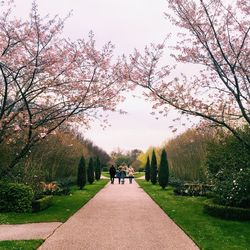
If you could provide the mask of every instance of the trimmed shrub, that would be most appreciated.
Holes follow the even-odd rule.
[[[149,155],[147,158],[147,162],[145,168],[145,180],[148,181],[150,180],[150,164]]]
[[[99,157],[97,157],[95,163],[95,178],[97,181],[100,180],[101,174],[101,165]]]
[[[154,186],[157,182],[157,162],[155,152],[153,149],[151,163],[150,174],[150,178],[153,185],[154,183]]]
[[[23,184],[13,183],[0,182],[0,211],[13,212],[31,212],[32,210],[32,202],[34,195],[32,188],[28,186]]]
[[[89,183],[92,184],[94,181],[94,165],[92,157],[91,157],[89,161],[87,172],[87,178]]]
[[[77,181],[77,185],[78,185],[80,189],[84,189],[83,188],[86,184],[86,171],[85,162],[85,158],[82,156],[79,163],[78,168]]]
[[[211,191],[213,187],[212,185],[203,184],[195,183],[183,183],[185,184],[180,184],[174,188],[174,194],[178,195],[187,196],[207,196]]]
[[[204,203],[204,212],[212,216],[214,216],[226,219],[245,220],[250,220],[250,209],[248,209],[236,207],[225,206],[217,204],[214,203],[214,200],[206,200]]]
[[[171,185],[173,187],[178,187],[183,184],[183,181],[178,178],[173,177],[175,176],[170,175],[169,178],[169,185]]]
[[[165,149],[163,149],[161,155],[159,170],[159,184],[164,190],[165,188],[168,184],[169,180],[169,168],[167,159],[167,155]]]
[[[45,196],[37,200],[34,200],[32,203],[32,208],[33,212],[37,212],[47,209],[52,203],[53,196],[51,195],[47,195],[49,196]]]

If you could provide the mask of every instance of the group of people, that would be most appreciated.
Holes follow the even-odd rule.
[[[132,166],[122,165],[117,168],[117,169],[112,165],[109,170],[110,177],[111,183],[112,184],[114,184],[114,180],[116,176],[118,179],[118,183],[120,184],[124,184],[125,182],[125,178],[127,175],[129,179],[129,183],[132,184],[132,181],[134,177],[134,170]]]

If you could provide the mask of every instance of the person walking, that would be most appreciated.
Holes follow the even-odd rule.
[[[134,177],[134,170],[132,166],[129,166],[128,169],[128,171],[129,183],[132,184],[132,181]]]
[[[109,170],[110,177],[111,183],[112,184],[114,184],[114,179],[116,174],[116,170],[114,166],[112,165]]]
[[[120,173],[121,183],[124,184],[125,183],[126,171],[126,167],[123,165],[121,168]]]

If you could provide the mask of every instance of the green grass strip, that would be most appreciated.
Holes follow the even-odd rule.
[[[24,223],[47,222],[64,222],[72,215],[91,199],[95,194],[107,184],[109,180],[106,180],[102,180],[96,181],[91,185],[89,184],[85,186],[83,190],[80,190],[75,186],[71,188],[71,194],[67,196],[54,196],[53,199],[52,205],[46,210],[34,213],[0,213],[0,224],[20,224]]]
[[[137,180],[137,182],[151,197],[168,215],[178,225],[192,238],[201,249],[218,250],[246,250],[250,249],[250,222],[235,221],[216,218],[203,213],[203,205],[204,197],[193,197],[175,196],[173,193],[173,189],[169,187],[163,191],[159,185],[152,185],[151,182],[147,182],[144,180]],[[150,217],[150,210],[149,215]]]
[[[19,240],[17,241],[0,241],[0,250],[34,250],[38,248],[43,242],[43,240]]]

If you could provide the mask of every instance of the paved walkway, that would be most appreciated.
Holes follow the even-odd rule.
[[[51,235],[62,223],[58,222],[54,222],[50,223],[33,223],[27,224],[7,225],[0,225],[0,240],[19,240],[40,239],[45,239]]]
[[[120,185],[117,182],[113,185],[109,184],[103,189],[89,202],[67,221],[54,232],[44,243],[38,250],[118,250],[128,249],[135,250],[196,250],[198,248],[188,236],[168,217],[136,183]]]

